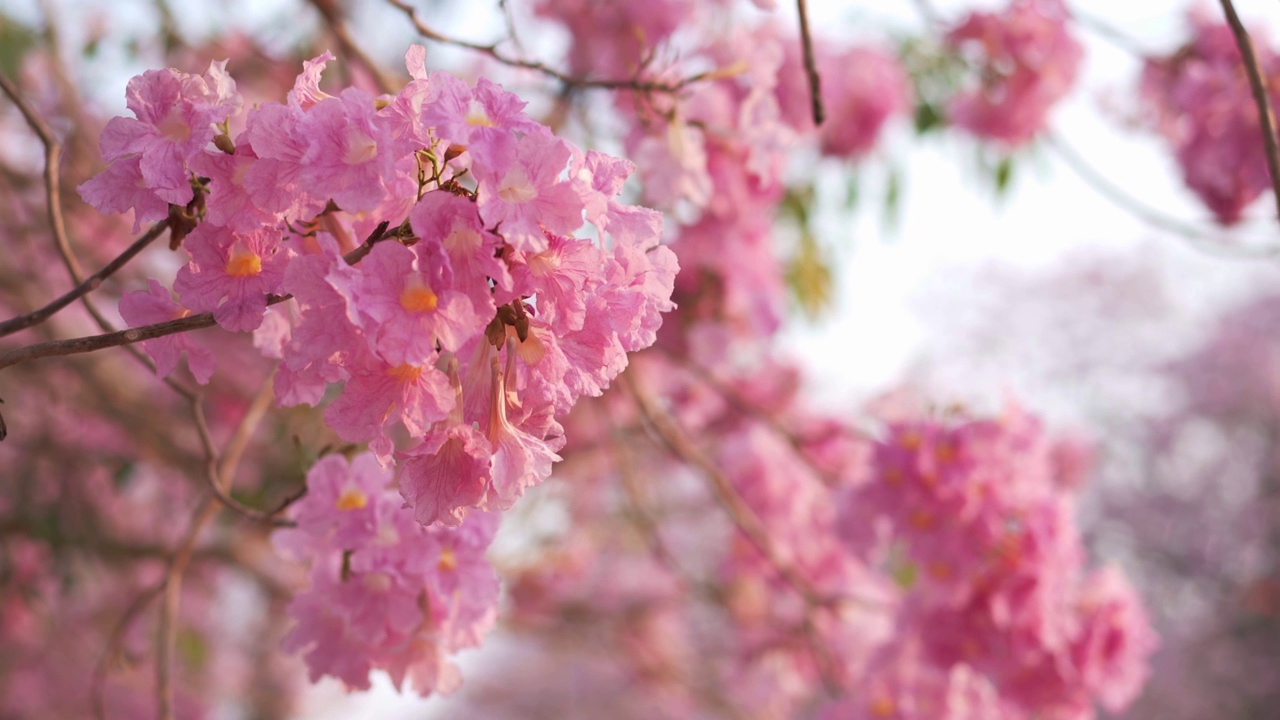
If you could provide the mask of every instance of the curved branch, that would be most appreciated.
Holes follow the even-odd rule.
[[[0,370],[8,367],[39,358],[82,354],[112,347],[123,346],[182,332],[210,327],[216,324],[212,312],[206,312],[168,321],[91,336],[32,344],[0,354]],[[367,255],[373,245],[398,236],[395,230],[386,230],[385,224],[380,224],[373,234],[362,244],[344,256],[346,264],[354,264]],[[270,306],[292,299],[292,294],[266,296],[266,305]],[[190,398],[190,391],[179,389],[186,397]],[[148,362],[143,355],[143,362]]]
[[[104,280],[115,273],[162,234],[170,226],[166,220],[152,226],[149,230],[104,267],[71,290],[39,309],[0,323],[0,336],[8,335],[41,323],[76,300],[97,289]]]
[[[537,61],[532,61],[510,56],[498,50],[496,43],[484,44],[451,37],[436,31],[419,19],[415,8],[402,0],[386,0],[390,4],[404,12],[420,35],[431,41],[479,52],[504,65],[531,70],[555,79],[567,87],[623,90],[627,89],[642,92],[675,93],[692,84],[716,75],[718,71],[713,70],[695,74],[674,82],[643,81],[638,78],[616,79],[589,79],[572,76]]]
[[[21,95],[15,83],[0,72],[0,88],[17,107],[32,130],[37,134],[45,150],[45,162],[44,175],[49,223],[60,255],[74,281],[79,283],[84,274],[71,250],[62,209],[59,169],[62,149],[50,128]]]
[[[1275,116],[1267,93],[1266,82],[1256,50],[1235,9],[1231,0],[1219,0],[1236,41],[1250,84],[1258,114],[1266,152],[1266,157],[1277,210],[1277,219],[1280,220],[1280,145],[1277,144]]]
[[[1200,250],[1222,257],[1245,259],[1265,258],[1280,253],[1280,246],[1252,248],[1227,246],[1215,241],[1208,230],[1173,217],[1135,198],[1125,190],[1113,183],[1101,172],[1092,166],[1077,152],[1058,135],[1047,131],[1043,136],[1046,145],[1051,149],[1090,187],[1117,206],[1153,227],[1170,232],[1183,238]]]

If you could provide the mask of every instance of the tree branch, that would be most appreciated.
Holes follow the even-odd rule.
[[[182,332],[210,327],[216,324],[212,312],[206,312],[168,321],[91,336],[32,344],[0,354],[0,369],[39,358],[81,354],[118,346],[127,346],[139,342]],[[391,238],[397,237],[395,229],[388,231],[380,224],[379,229],[362,244],[344,256],[344,261],[352,265],[369,253],[373,245]],[[281,295],[268,295],[265,302],[269,306],[284,302],[292,298],[291,294]],[[191,392],[180,388],[185,397],[190,397]]]
[[[229,491],[234,472],[258,422],[270,407],[273,396],[270,376],[249,406],[227,445],[226,451],[220,458],[213,442],[204,411],[202,395],[195,395],[191,402],[191,409],[198,435],[206,457],[206,485],[221,504],[248,519],[281,527],[294,527],[297,523],[276,516],[282,509],[274,511],[263,511],[245,505],[234,498]]]
[[[200,532],[217,514],[222,507],[211,498],[202,503],[168,565],[163,583],[163,593],[157,632],[156,684],[158,716],[162,720],[173,720],[173,694],[171,678],[172,660],[176,645],[177,627],[176,619],[179,610],[182,580],[186,569],[195,551],[196,542]]]
[[[1266,152],[1266,157],[1277,210],[1277,219],[1280,220],[1280,147],[1277,143],[1277,133],[1275,116],[1267,93],[1266,82],[1256,50],[1235,9],[1231,0],[1219,0],[1236,41],[1250,84],[1258,114]]]
[[[338,43],[340,52],[346,58],[353,59],[369,73],[381,92],[387,94],[395,94],[395,84],[380,66],[359,48],[348,31],[335,0],[310,0],[311,5],[318,11]]]
[[[428,26],[418,18],[416,10],[404,0],[387,0],[388,3],[404,12],[420,35],[431,41],[479,52],[504,65],[531,70],[555,79],[567,87],[620,90],[625,89],[646,92],[675,93],[690,85],[716,75],[716,70],[698,73],[675,82],[642,81],[638,78],[618,79],[587,79],[569,75],[538,61],[532,61],[510,56],[498,50],[497,44],[483,44],[451,37],[438,32]]]
[[[170,225],[165,221],[154,225],[143,235],[100,270],[63,295],[37,310],[0,323],[0,336],[8,335],[41,323],[74,301],[98,288],[104,280],[115,273],[163,233]]]
[[[825,112],[821,92],[821,80],[817,69],[813,43],[809,25],[806,0],[797,0],[797,8],[799,16],[800,32],[804,65],[810,93],[812,118],[815,126],[821,126],[825,120]]]
[[[1240,259],[1254,259],[1272,256],[1280,252],[1280,246],[1264,247],[1232,247],[1214,239],[1210,231],[1173,217],[1137,199],[1109,180],[1104,173],[1093,167],[1058,134],[1050,131],[1043,134],[1046,145],[1052,150],[1089,186],[1116,206],[1155,228],[1172,233],[1185,239],[1197,249],[1221,257]]]

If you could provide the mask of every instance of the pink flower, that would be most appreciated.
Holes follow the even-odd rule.
[[[437,243],[419,243],[411,248],[392,242],[384,242],[374,247],[351,274],[333,278],[334,287],[347,298],[349,314],[370,339],[378,354],[391,364],[422,364],[434,357],[438,344],[447,350],[457,350],[482,331],[491,318],[477,312],[467,294],[454,289],[454,279],[442,246]]]
[[[303,653],[313,681],[328,674],[355,688],[368,688],[370,670],[385,669],[398,687],[407,680],[422,694],[453,691],[461,681],[448,656],[462,648],[478,645],[495,621],[498,590],[497,576],[483,557],[498,525],[496,516],[478,513],[459,529],[425,528],[416,522],[395,493],[386,488],[388,475],[371,455],[362,454],[349,463],[340,456],[327,456],[308,472],[308,494],[295,505],[296,529],[278,531],[273,539],[284,553],[311,563],[310,586],[297,594],[287,610],[296,622],[284,640],[285,650]]]
[[[1241,69],[1241,60],[1231,31],[1226,24],[1193,12],[1190,21],[1194,38],[1169,56],[1147,59],[1139,86],[1147,122],[1173,146],[1187,186],[1195,193],[1221,223],[1228,226],[1239,221],[1248,205],[1271,187],[1262,144],[1262,132],[1250,87]],[[1269,78],[1280,72],[1280,57],[1274,54],[1263,32],[1251,33],[1262,67]],[[1272,92],[1272,103],[1280,102],[1280,93]]]
[[[377,115],[373,97],[359,89],[349,88],[336,98],[326,98],[318,102],[300,118],[296,131],[308,140],[306,151],[300,161],[303,167],[299,180],[307,186],[307,192],[321,199],[331,199],[341,208],[350,212],[370,210],[379,204],[393,180],[395,158],[390,137],[384,124]]]
[[[198,154],[190,160],[190,167],[194,172],[210,180],[208,195],[206,199],[206,221],[213,224],[225,226],[237,232],[249,233],[262,226],[275,224],[279,219],[278,215],[262,211],[255,202],[254,194],[246,184],[248,173],[258,160],[251,146],[246,142],[240,145],[233,156],[221,152]]]
[[[868,153],[878,141],[882,129],[888,118],[909,111],[911,100],[910,80],[894,56],[878,49],[854,47],[825,57],[822,90],[828,117],[820,129],[821,151],[827,155],[855,159]]]
[[[1079,606],[1082,617],[1082,630],[1072,646],[1072,658],[1087,690],[1098,697],[1105,708],[1112,713],[1122,713],[1141,691],[1149,674],[1148,659],[1159,643],[1137,595],[1122,573],[1114,567],[1107,567],[1090,575],[1081,592]]]
[[[102,213],[124,212],[131,209],[135,212],[133,231],[137,233],[142,224],[162,220],[168,217],[168,203],[162,199],[147,185],[140,167],[141,157],[131,156],[111,162],[105,170],[79,186],[77,190],[86,203]]]
[[[452,275],[453,287],[466,296],[475,312],[487,322],[496,310],[494,293],[489,286],[489,279],[494,280],[496,290],[509,292],[513,286],[508,266],[496,257],[502,242],[498,236],[484,229],[475,203],[446,191],[433,191],[425,194],[413,208],[410,214],[411,226],[422,244],[442,246]]]
[[[136,118],[114,117],[103,130],[101,143],[104,159],[112,161],[129,156],[139,156],[143,182],[165,202],[184,205],[193,197],[185,164],[209,145],[215,135],[215,125],[239,111],[242,101],[235,91],[235,84],[225,72],[226,61],[211,64],[204,76],[195,76],[173,70],[151,70],[130,80],[126,91],[127,105]]]
[[[458,526],[467,515],[467,509],[480,505],[489,490],[492,449],[484,435],[469,425],[452,424],[444,428],[437,427],[428,434],[421,445],[398,457],[401,468],[400,490],[408,507],[413,508],[415,519],[424,526],[439,522],[448,526]],[[462,408],[456,408],[460,417]]]
[[[1050,108],[1069,92],[1075,80],[1082,55],[1081,45],[1067,32],[1068,13],[1060,0],[1014,0],[1003,13],[973,12],[945,37],[948,45],[962,53],[972,53],[979,68],[977,84],[953,96],[947,107],[950,122],[980,137],[997,140],[1013,147],[1028,141],[1045,126]]]
[[[488,499],[485,510],[509,509],[525,490],[540,483],[550,475],[552,464],[560,459],[544,440],[539,439],[512,425],[507,418],[507,392],[504,373],[495,357],[492,367],[491,406],[486,435],[493,449],[492,470],[492,494]],[[511,352],[510,342],[506,351]]]
[[[571,234],[582,225],[583,202],[569,181],[559,179],[571,156],[570,149],[564,141],[543,130],[519,138],[511,155],[491,158],[487,164],[474,168],[479,185],[478,204],[480,214],[487,226],[497,226],[497,232],[517,250],[536,253],[548,248],[544,232],[563,235]]]
[[[447,377],[430,362],[420,364],[405,362],[392,365],[366,352],[349,357],[345,369],[350,375],[341,395],[325,410],[325,422],[344,439],[353,442],[374,441],[370,448],[383,458],[388,458],[393,448],[388,428],[398,422],[414,437],[421,437],[433,423],[446,417],[455,404],[455,396]]]
[[[184,244],[193,259],[180,270],[175,281],[175,289],[186,306],[196,311],[212,311],[219,325],[230,331],[252,331],[260,325],[266,308],[266,296],[279,290],[288,260],[283,252],[279,252],[280,234],[278,230],[266,228],[246,234],[235,233],[226,228],[213,225],[201,225],[187,237]]]
[[[166,377],[175,370],[181,354],[186,352],[189,368],[199,384],[206,384],[216,368],[216,360],[211,350],[195,340],[191,332],[174,334],[141,342],[143,347],[156,363],[157,376]],[[149,290],[127,292],[120,299],[119,310],[122,317],[132,327],[178,319],[192,314],[172,299],[170,291],[154,279],[148,279]]]

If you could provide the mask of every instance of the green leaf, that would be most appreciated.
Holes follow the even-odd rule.
[[[1011,156],[1006,156],[1000,160],[995,169],[995,185],[997,198],[1003,198],[1007,193],[1013,173],[1013,160]]]
[[[945,117],[938,107],[928,101],[922,101],[917,105],[914,115],[914,127],[918,135],[924,135],[932,131],[939,130],[945,126]]]
[[[887,225],[891,227],[896,226],[900,211],[903,180],[901,171],[896,167],[892,167],[887,180],[884,203],[884,218]]]

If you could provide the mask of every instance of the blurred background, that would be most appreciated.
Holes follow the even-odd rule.
[[[1134,577],[1163,638],[1147,691],[1126,718],[1274,717],[1280,702],[1280,240],[1270,193],[1247,208],[1243,223],[1223,229],[1187,188],[1166,141],[1143,125],[1144,99],[1136,90],[1144,56],[1170,56],[1189,38],[1185,0],[1071,1],[1085,55],[1076,89],[1053,111],[1047,136],[1008,154],[954,132],[919,132],[911,117],[896,117],[872,153],[855,162],[798,162],[787,169],[790,184],[813,193],[805,231],[780,230],[777,254],[791,270],[791,314],[776,347],[805,369],[803,393],[817,407],[836,416],[905,394],[989,416],[1013,399],[1088,447],[1093,463],[1082,510],[1086,540],[1097,559],[1118,562]],[[61,86],[39,88],[43,100],[74,90],[89,117],[122,115],[125,82],[145,69],[170,65],[198,72],[210,57],[259,58],[229,68],[245,91],[267,99],[291,83],[298,63],[336,40],[316,6],[337,8],[355,44],[389,72],[399,72],[407,46],[418,39],[402,13],[381,3],[273,2],[182,3],[0,0],[0,69],[29,83],[44,67],[30,60],[49,47],[40,28],[52,17],[66,75]],[[382,676],[370,693],[348,695],[331,679],[307,690],[296,718],[405,718],[470,716],[457,708],[499,685],[509,668],[545,661],[503,630],[481,649],[464,654],[462,700],[401,697]],[[516,2],[418,2],[434,27],[477,41],[503,36],[509,21],[519,30],[523,54],[553,63],[563,56],[568,39]],[[817,35],[904,48],[910,39],[933,33],[918,2],[873,0],[810,2]],[[492,66],[466,50],[428,44],[428,67],[491,74],[526,99],[535,118],[553,111],[556,99],[539,76]],[[1280,29],[1280,4],[1251,2],[1240,7],[1261,45]],[[39,168],[39,146],[10,140],[0,150],[0,158],[10,168]],[[82,181],[98,161],[92,135],[70,150],[68,175]],[[948,22],[975,7],[1000,7],[1004,3],[937,0],[926,9]],[[25,138],[21,119],[6,105],[0,111],[4,138]],[[794,28],[795,7],[780,2],[777,20]],[[258,600],[231,590],[228,608]],[[565,135],[591,131],[571,117]],[[603,150],[621,151],[601,132]],[[344,81],[350,67],[331,70]]]

